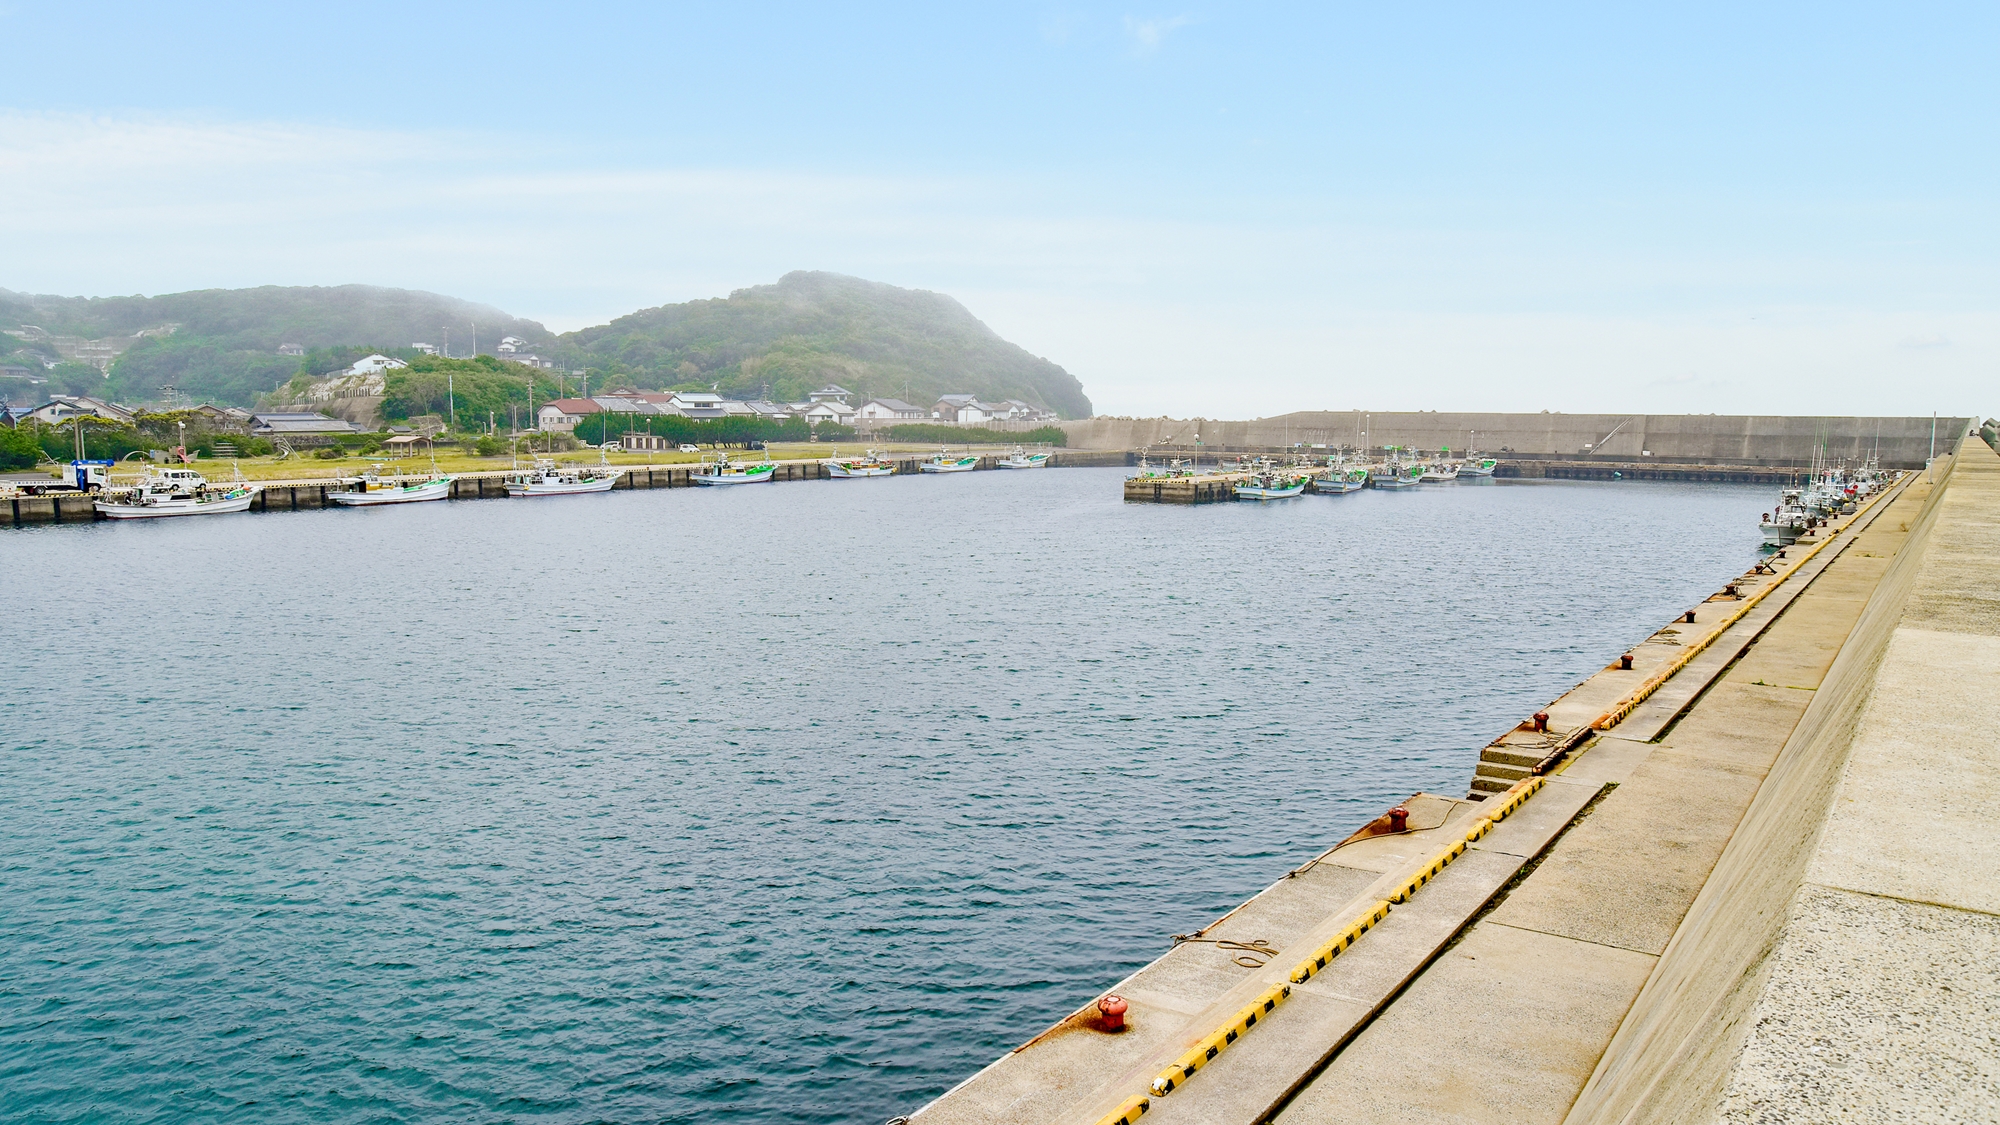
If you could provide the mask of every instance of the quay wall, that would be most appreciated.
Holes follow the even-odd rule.
[[[58,494],[0,499],[0,524],[13,525],[89,521],[98,518],[92,497],[80,494]],[[275,481],[264,484],[251,506],[250,512],[295,511],[332,506],[327,494],[346,488],[345,481],[326,479],[306,481]],[[665,466],[626,466],[615,490],[697,487],[691,476],[698,466],[688,464]],[[505,481],[515,470],[456,473],[450,500],[506,498]],[[1134,460],[1123,451],[1065,451],[1052,453],[1048,467],[1121,467]],[[790,482],[831,479],[822,461],[780,461],[773,482]],[[897,459],[895,471],[898,475],[919,473],[920,458]],[[999,456],[982,456],[977,470],[996,470]]]
[[[1940,455],[1975,422],[1968,418],[1764,416],[1324,411],[1308,411],[1251,420],[1101,417],[1062,423],[1074,449],[1203,450],[1214,452],[1279,452],[1298,444],[1377,449],[1395,444],[1423,449],[1476,449],[1487,454],[1519,457],[1642,460],[1772,467],[1811,465],[1815,455],[1861,460],[1878,448],[1885,468],[1920,468],[1929,457],[1934,423]]]
[[[1750,1029],[1748,1022],[1769,971],[1767,967],[1818,844],[1881,664],[1918,577],[1959,455],[1939,458],[1939,478],[1908,534],[1699,894],[1569,1112],[1565,1125],[1648,1125],[1711,1119]],[[1975,453],[1993,456],[1980,444]]]

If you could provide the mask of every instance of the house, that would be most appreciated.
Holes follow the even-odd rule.
[[[316,412],[274,412],[252,414],[250,432],[254,436],[276,439],[323,439],[338,435],[360,433],[359,429],[351,423]]]
[[[544,432],[573,432],[576,426],[588,416],[600,413],[603,409],[596,401],[586,398],[560,398],[543,404],[537,411],[537,428]]]
[[[982,403],[972,394],[950,394],[941,396],[933,410],[933,418],[943,422],[962,425],[979,425],[991,420],[993,408]]]
[[[856,410],[839,401],[823,401],[815,402],[800,415],[810,424],[816,426],[824,422],[840,425],[850,425],[856,414]]]
[[[435,356],[439,353],[436,346],[423,342],[412,342],[411,348],[426,355]]]
[[[813,403],[826,402],[836,402],[844,407],[853,393],[832,383],[817,391],[811,392],[808,397]]]
[[[80,416],[93,416],[129,425],[136,417],[136,411],[89,396],[53,395],[48,402],[27,412],[26,417],[39,423],[53,425]]]
[[[1017,399],[1008,399],[1002,403],[987,406],[993,421],[1020,422],[1049,422],[1057,419],[1057,415],[1052,411],[1038,407]]]
[[[528,345],[528,341],[515,336],[509,335],[503,337],[496,349],[497,353],[508,354],[515,354]]]
[[[277,348],[277,353],[282,356],[290,356],[299,357],[304,355],[306,350],[303,345],[295,343],[283,343]]]
[[[359,360],[336,376],[354,376],[377,375],[393,369],[404,369],[408,366],[404,361],[379,354],[372,354]]]
[[[519,364],[543,370],[554,370],[557,366],[555,362],[531,353],[521,353],[508,356],[507,362]]]
[[[692,419],[716,419],[729,416],[729,412],[724,405],[725,400],[718,394],[707,392],[676,392],[670,397],[669,404],[680,413]]]
[[[216,427],[246,427],[252,419],[251,412],[235,407],[222,406],[210,403],[205,403],[191,408],[190,412],[203,417]]]
[[[876,422],[880,421],[899,422],[907,421],[918,422],[925,420],[926,412],[920,407],[893,398],[877,398],[869,400],[855,411],[856,420],[866,422]]]

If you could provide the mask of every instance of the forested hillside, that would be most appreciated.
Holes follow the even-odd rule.
[[[826,272],[790,272],[775,284],[738,290],[726,298],[694,301],[639,311],[598,326],[563,335],[560,342],[576,351],[572,367],[588,366],[627,381],[660,387],[718,385],[725,391],[790,402],[831,381],[863,396],[896,397],[927,406],[943,393],[966,392],[990,399],[1018,398],[1070,417],[1088,417],[1092,409],[1079,381],[1064,369],[1001,338],[951,297]]]
[[[128,338],[145,331],[111,364],[110,377],[91,388],[88,374],[66,364],[54,389],[95,393],[134,403],[153,401],[165,384],[192,398],[245,405],[300,370],[300,357],[277,354],[281,344],[297,344],[307,348],[407,348],[414,340],[439,345],[448,330],[455,353],[470,353],[476,331],[487,351],[506,333],[543,343],[551,335],[539,324],[487,306],[426,292],[347,284],[335,287],[265,287],[231,290],[205,290],[155,296],[88,298],[22,294],[0,289],[0,328],[34,325],[51,335],[89,339]],[[33,364],[58,357],[52,344],[0,336],[0,362]]]
[[[133,404],[158,402],[169,384],[184,398],[252,406],[259,395],[302,374],[320,375],[374,349],[409,359],[414,341],[443,346],[447,331],[453,355],[468,355],[476,333],[481,351],[491,353],[503,335],[521,336],[562,371],[588,369],[592,387],[717,388],[736,396],[795,401],[831,381],[865,397],[895,397],[927,407],[941,394],[963,392],[991,400],[1017,398],[1071,417],[1087,417],[1092,410],[1077,377],[1001,338],[950,296],[827,273],[793,272],[774,284],[738,290],[727,297],[650,308],[556,338],[541,325],[492,308],[430,293],[359,285],[198,291],[151,297],[74,298],[0,292],[0,329],[31,325],[50,336],[117,340],[124,349],[104,379],[86,363],[44,364],[59,359],[55,343],[0,336],[0,363],[20,363],[48,380],[39,390],[97,394]],[[306,357],[278,354],[285,343],[309,349]]]

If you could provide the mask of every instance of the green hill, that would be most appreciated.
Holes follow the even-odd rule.
[[[724,298],[660,306],[555,338],[541,325],[492,308],[431,293],[356,285],[195,291],[151,297],[76,298],[0,292],[0,328],[33,325],[43,333],[32,340],[0,335],[0,363],[19,363],[39,371],[59,357],[58,337],[113,341],[121,350],[105,379],[87,364],[65,363],[49,372],[48,390],[98,394],[134,404],[156,402],[166,384],[193,399],[252,406],[257,396],[303,372],[319,374],[370,350],[405,354],[413,340],[441,346],[447,329],[454,354],[469,353],[475,327],[482,352],[490,353],[503,335],[521,336],[563,370],[588,369],[595,388],[626,384],[649,388],[718,386],[727,393],[796,402],[827,382],[836,382],[862,397],[896,397],[927,407],[940,394],[960,392],[995,400],[1015,397],[1071,417],[1088,417],[1092,408],[1078,380],[1060,367],[1002,339],[951,297],[827,273],[793,272],[774,284],[739,290]],[[285,343],[309,349],[305,357],[278,354]]]
[[[406,348],[415,340],[439,345],[448,329],[454,352],[469,353],[475,328],[487,351],[507,333],[540,342],[549,339],[547,328],[494,308],[426,292],[355,285],[331,287],[278,287],[195,291],[154,296],[88,298],[22,294],[0,289],[0,328],[33,325],[51,335],[115,341],[126,347],[96,387],[84,387],[74,365],[66,365],[53,389],[91,392],[138,404],[156,399],[161,386],[170,384],[191,398],[245,405],[301,369],[300,357],[279,355],[279,346],[292,343],[308,348]],[[0,337],[0,363],[35,363],[57,358],[58,348],[47,341]]]
[[[902,288],[831,273],[802,271],[788,274],[775,284],[737,290],[725,298],[693,301],[634,312],[604,325],[564,334],[560,356],[622,380],[657,387],[718,385],[723,391],[795,402],[829,381],[865,397],[896,397],[927,407],[940,394],[964,392],[990,399],[1016,398],[1052,409],[1066,417],[1089,417],[1092,407],[1075,375],[1001,338],[955,300],[943,294]]]

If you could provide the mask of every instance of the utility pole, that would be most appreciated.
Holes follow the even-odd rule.
[[[452,373],[448,369],[448,412],[449,424],[455,432],[456,427],[455,418],[455,393]]]
[[[1936,413],[1934,412],[1930,435],[1930,444],[1929,455],[1927,459],[1927,483],[1934,483],[1934,471],[1936,428]]]

